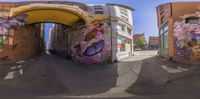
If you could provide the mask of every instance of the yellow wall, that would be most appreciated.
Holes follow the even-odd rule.
[[[87,13],[79,8],[80,7],[74,6],[65,5],[59,4],[43,4],[39,3],[37,4],[33,4],[17,7],[11,9],[11,16],[14,17],[15,17],[21,14],[26,14],[28,15],[28,19],[26,21],[27,24],[29,24],[41,22],[49,22],[60,23],[66,25],[71,25],[77,22],[81,21],[85,21],[87,24]]]

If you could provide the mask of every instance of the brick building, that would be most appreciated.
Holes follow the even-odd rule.
[[[148,49],[151,50],[158,50],[159,48],[159,37],[156,37],[150,36],[148,42]]]
[[[143,33],[139,34],[135,34],[133,35],[134,49],[141,49],[137,44],[138,40],[141,38],[145,38],[145,37],[145,34]],[[147,44],[146,39],[145,40],[145,49]]]
[[[170,3],[162,4],[157,7],[158,24],[160,40],[160,55],[173,59],[182,61],[187,60],[184,62],[198,62],[200,59],[200,11],[200,7],[199,9],[200,2],[173,2],[175,3]]]

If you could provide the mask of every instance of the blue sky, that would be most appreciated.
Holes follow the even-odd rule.
[[[50,29],[52,26],[52,24],[50,23],[46,23],[45,26],[45,44],[46,42],[46,45],[49,38],[49,33]]]
[[[97,4],[100,3],[114,3],[126,5],[131,7],[135,9],[134,13],[133,14],[133,21],[135,28],[134,34],[135,33],[145,33],[147,39],[150,36],[156,36],[158,35],[157,22],[156,9],[154,8],[160,4],[168,2],[188,1],[200,1],[198,0],[68,0],[70,1],[80,2],[87,3]],[[28,0],[0,0],[1,1],[30,1]],[[41,1],[43,0],[38,0]]]

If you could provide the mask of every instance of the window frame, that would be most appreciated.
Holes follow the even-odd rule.
[[[3,45],[4,46],[5,45],[9,45],[9,37],[12,35],[8,35],[11,33],[9,33],[9,29],[2,28],[1,30],[0,28],[1,34],[0,32],[0,37],[2,40],[2,42],[0,42],[1,47]],[[4,39],[4,40],[3,41],[3,39]]]
[[[126,26],[122,24],[119,24],[118,22],[117,26],[117,30],[120,31],[126,32]]]
[[[126,9],[121,7],[119,8],[120,12],[120,17],[124,20],[129,21],[128,9]]]
[[[159,32],[160,34],[160,39],[161,37],[160,41],[161,45],[160,43],[162,49],[168,49],[168,38],[169,32],[168,31],[169,27],[167,22],[166,24],[165,24],[161,27]]]

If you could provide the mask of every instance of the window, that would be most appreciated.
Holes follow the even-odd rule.
[[[129,35],[130,34],[131,36],[132,32],[132,29],[131,29],[127,27],[127,31]]]
[[[94,7],[95,11],[95,14],[104,14],[103,7],[100,5],[95,5]]]
[[[194,24],[198,24],[198,22],[199,18],[197,17],[189,17],[185,19],[186,21],[186,23]]]
[[[163,36],[164,36],[164,46],[162,47],[167,48],[168,48],[168,32],[165,32]]]
[[[161,19],[161,24],[165,23],[164,22],[164,16],[162,16]]]
[[[128,21],[128,10],[123,8],[120,8],[121,18],[124,20]]]
[[[165,24],[160,30],[161,46],[162,49],[168,51],[165,49],[168,49],[168,24]],[[167,54],[166,51],[165,54]]]
[[[8,37],[8,30],[7,30],[3,28],[1,29],[0,30],[0,45],[4,45],[8,43],[7,39]]]
[[[94,6],[94,9],[97,10],[103,10],[103,7],[101,6]]]
[[[117,24],[117,30],[120,31],[125,31],[125,25],[119,24]]]
[[[160,30],[160,34],[163,34],[164,33],[162,29]]]
[[[128,21],[128,18],[122,15],[121,14],[121,18],[124,20]]]
[[[102,11],[95,11],[95,14],[104,14],[104,12]]]
[[[168,30],[168,26],[165,26],[163,30],[163,32],[169,31]]]
[[[168,32],[168,24],[167,24],[163,25],[163,26],[160,30],[160,35],[164,34],[164,33]]]
[[[14,31],[9,30],[4,28],[1,28],[0,31],[0,47],[6,45],[13,45],[13,39]]]
[[[162,10],[164,10],[164,6],[162,4],[159,8],[160,12]]]
[[[160,15],[163,15],[164,11],[163,9],[160,13]]]
[[[103,8],[95,8],[95,10],[103,10]]]
[[[122,36],[118,36],[118,47],[119,51],[124,52],[122,51],[127,51],[127,47],[126,49],[127,46],[125,45],[133,43],[132,42],[132,40],[124,37]]]
[[[120,11],[121,15],[127,17],[128,17],[128,12],[126,12]]]
[[[123,8],[120,8],[120,12],[123,12],[128,13],[128,10]]]
[[[93,7],[98,8],[102,8],[102,6],[100,5],[96,5]]]

